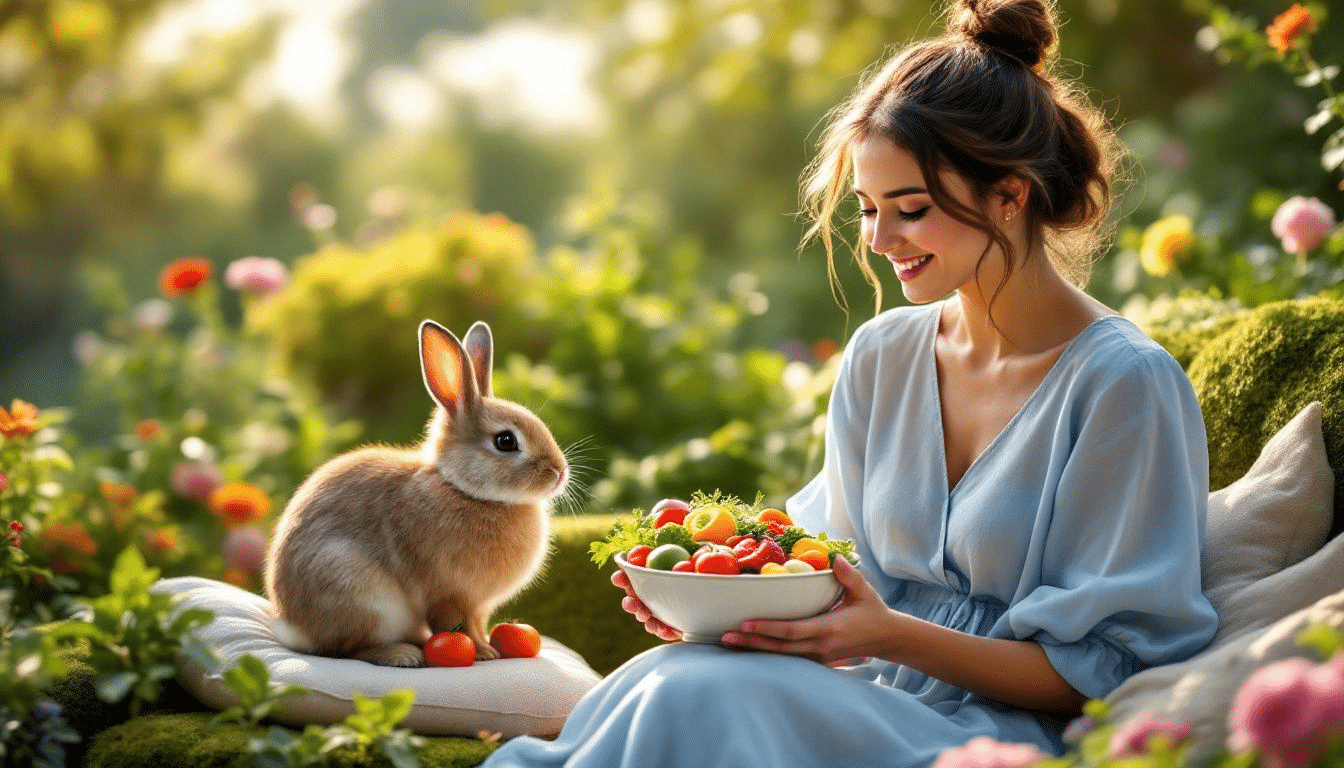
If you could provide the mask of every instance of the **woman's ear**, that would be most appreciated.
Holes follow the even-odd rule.
[[[1030,184],[1023,176],[1011,175],[1001,181],[998,186],[998,195],[1000,202],[1000,211],[1004,222],[1010,221],[1022,212],[1026,207],[1030,192]]]

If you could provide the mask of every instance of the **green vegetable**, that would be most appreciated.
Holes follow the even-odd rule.
[[[633,547],[642,544],[654,546],[654,531],[651,519],[645,516],[642,509],[635,509],[631,515],[621,517],[614,524],[607,537],[603,540],[591,542],[590,547],[593,562],[600,566],[605,565],[615,554],[627,551]]]
[[[699,543],[694,541],[690,533],[683,525],[675,523],[669,523],[653,530],[653,541],[649,546],[657,547],[666,544],[675,544],[692,553],[699,547]]]

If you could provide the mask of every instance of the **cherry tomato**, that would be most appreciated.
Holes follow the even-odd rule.
[[[734,575],[740,573],[740,568],[730,552],[715,551],[704,555],[696,563],[695,569],[697,573],[728,575]]]
[[[692,511],[686,518],[683,524],[691,534],[693,541],[723,544],[731,537],[737,534],[736,522],[729,512],[718,506],[711,506]]]
[[[626,562],[636,566],[645,567],[650,553],[652,552],[653,548],[647,545],[636,545],[627,552],[625,558]]]
[[[654,520],[654,527],[657,528],[669,523],[682,524],[690,509],[690,505],[681,499],[668,498],[660,501],[652,508],[649,514]]]
[[[489,639],[490,644],[505,658],[531,658],[538,655],[541,645],[541,637],[539,631],[529,624],[514,622],[507,622],[496,625],[492,630]]]
[[[441,632],[432,636],[425,645],[424,654],[427,666],[436,667],[461,667],[470,666],[475,662],[476,649],[474,641],[463,632]]]
[[[685,560],[678,562],[670,569],[675,572],[694,572],[694,566],[691,560]]]

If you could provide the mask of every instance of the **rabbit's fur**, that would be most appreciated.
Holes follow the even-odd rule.
[[[359,659],[388,666],[419,666],[424,663],[422,646],[432,634],[456,628],[459,623],[475,643],[479,660],[499,657],[488,641],[487,620],[498,606],[529,583],[541,568],[548,550],[550,501],[562,493],[569,477],[567,461],[544,423],[523,406],[491,396],[492,337],[487,324],[475,323],[462,342],[442,326],[427,320],[420,325],[421,364],[425,385],[438,405],[420,446],[404,449],[376,445],[348,452],[322,465],[297,489],[280,518],[266,561],[266,590],[276,610],[275,630],[283,643],[302,652]]]

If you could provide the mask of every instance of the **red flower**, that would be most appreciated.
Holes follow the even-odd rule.
[[[1276,17],[1266,30],[1267,37],[1270,45],[1282,54],[1288,51],[1297,37],[1304,33],[1311,33],[1315,31],[1315,21],[1310,10],[1299,3],[1294,3],[1291,7]]]
[[[177,259],[165,266],[160,275],[160,289],[165,296],[176,296],[194,293],[211,275],[213,266],[209,260],[197,257]]]

